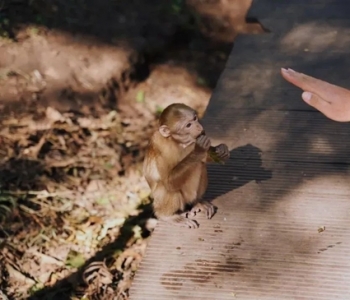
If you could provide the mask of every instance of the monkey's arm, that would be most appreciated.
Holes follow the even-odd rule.
[[[161,178],[164,179],[163,183],[169,191],[177,191],[182,186],[183,182],[185,182],[192,176],[193,172],[193,167],[200,162],[205,163],[207,155],[207,152],[210,146],[210,141],[208,137],[204,136],[200,136],[196,141],[195,147],[189,154],[170,170],[162,170],[158,169],[161,175],[162,174]],[[166,161],[158,163],[158,167],[164,166],[168,165]]]
[[[181,187],[183,182],[187,181],[193,173],[193,167],[205,158],[206,152],[200,153],[193,151],[173,168],[173,169],[169,171],[166,177],[165,176],[164,184],[169,191],[177,191]]]
[[[170,192],[175,192],[179,190],[183,182],[192,176],[193,166],[207,157],[206,152],[200,149],[196,149],[192,151],[173,168],[169,169],[169,165],[168,158],[160,154],[156,155],[151,155],[147,156],[144,162],[143,171],[146,180],[150,187],[152,191],[156,188],[157,184],[160,183]]]

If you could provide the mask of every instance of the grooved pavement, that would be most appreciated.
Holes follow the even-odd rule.
[[[241,36],[236,41],[231,55],[210,101],[203,121],[207,134],[211,136],[214,143],[226,142],[231,150],[231,159],[224,165],[209,165],[209,187],[205,198],[212,199],[219,210],[211,221],[199,216],[200,228],[196,230],[176,228],[162,223],[157,226],[149,243],[146,254],[136,275],[130,293],[130,300],[206,299],[215,300],[245,299],[249,300],[318,299],[350,299],[350,149],[350,124],[331,122],[300,99],[301,91],[284,81],[280,75],[280,67],[290,67],[350,88],[350,62],[348,52],[350,48],[350,2],[337,0],[282,1],[254,0],[248,16],[258,18],[271,32],[263,35]]]

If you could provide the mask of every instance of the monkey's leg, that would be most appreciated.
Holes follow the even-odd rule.
[[[183,195],[179,192],[170,192],[166,190],[164,186],[159,185],[154,192],[153,195],[154,200],[153,205],[155,215],[158,219],[172,224],[178,226],[192,228],[197,228],[199,227],[198,223],[194,220],[189,219],[177,213],[180,211],[183,211],[185,202]]]
[[[207,168],[205,163],[201,163],[200,173],[198,175],[200,179],[197,190],[197,200],[194,205],[190,211],[188,215],[194,217],[197,213],[201,212],[205,212],[208,219],[211,219],[212,217],[215,213],[215,206],[210,203],[211,202],[201,200],[203,196],[206,191],[208,183]]]

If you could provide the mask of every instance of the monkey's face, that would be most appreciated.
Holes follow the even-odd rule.
[[[195,111],[191,110],[182,110],[181,115],[175,124],[170,129],[172,138],[176,141],[185,146],[195,143],[197,138],[203,133],[203,127],[199,122],[198,117]]]
[[[204,132],[201,124],[199,123],[196,111],[190,107],[186,105],[180,103],[176,103],[168,106],[162,113],[160,117],[160,124],[159,131],[161,135],[165,138],[171,138],[177,143],[184,147],[186,147],[196,142],[196,139]]]

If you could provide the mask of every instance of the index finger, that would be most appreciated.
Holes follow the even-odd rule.
[[[283,78],[289,82],[300,88],[305,91],[320,95],[322,98],[332,100],[330,99],[338,100],[336,96],[337,95],[345,93],[348,95],[349,91],[341,87],[334,85],[322,80],[313,77],[299,72],[297,72],[291,69],[287,69],[281,68],[281,73]],[[343,95],[340,96],[343,97]]]

